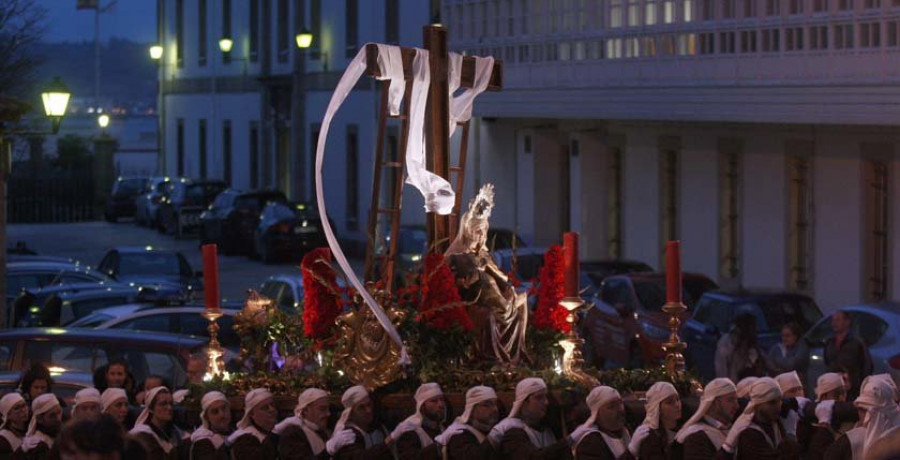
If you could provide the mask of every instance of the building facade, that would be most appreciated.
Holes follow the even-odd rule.
[[[472,155],[469,187],[492,181],[498,188],[493,225],[515,228],[534,246],[557,243],[568,228],[582,232],[582,259],[639,259],[661,270],[665,240],[682,240],[684,269],[706,274],[724,286],[792,290],[810,293],[825,311],[848,304],[898,298],[900,291],[900,72],[900,0],[444,0],[441,20],[449,27],[452,50],[504,59],[504,90],[479,98],[469,149]]]

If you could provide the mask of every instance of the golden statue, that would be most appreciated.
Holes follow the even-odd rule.
[[[403,373],[399,363],[401,355],[400,347],[390,338],[373,313],[365,304],[360,297],[356,295],[355,302],[357,309],[339,316],[336,320],[340,339],[334,352],[333,363],[336,368],[342,369],[353,383],[362,385],[371,390],[385,385],[402,377]],[[399,325],[406,313],[390,304],[390,295],[380,290],[375,291],[370,283],[367,287],[378,302],[387,307],[385,309],[393,324]]]
[[[475,338],[474,358],[478,361],[492,361],[514,365],[522,361],[530,361],[525,350],[525,337],[528,318],[527,298],[525,293],[517,293],[506,275],[496,264],[486,245],[489,226],[489,218],[493,209],[494,192],[492,184],[485,184],[474,199],[469,204],[469,208],[462,218],[458,235],[445,253],[455,277],[462,299],[469,303],[468,313],[473,322]]]

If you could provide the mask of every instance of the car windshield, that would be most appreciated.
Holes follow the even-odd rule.
[[[178,276],[181,274],[180,265],[177,255],[173,253],[157,252],[148,252],[138,253],[121,253],[120,258],[119,274],[124,276],[145,275],[155,275]]]
[[[268,217],[279,221],[293,219],[297,217],[297,211],[285,205],[278,204],[276,205],[271,205],[267,211]]]
[[[146,179],[125,179],[117,181],[116,189],[116,195],[135,195],[141,192],[145,187]]]
[[[856,311],[848,311],[851,318],[851,323],[850,334],[856,337],[862,338],[870,346],[876,344],[884,335],[888,327],[887,323],[877,316],[866,312]],[[817,347],[823,347],[826,340],[834,335],[831,324],[831,314],[826,319],[821,321],[812,329],[806,334],[806,339],[810,346]]]
[[[659,312],[666,301],[666,293],[665,278],[661,277],[652,279],[638,280],[634,280],[634,288],[641,305],[649,311]],[[716,287],[709,280],[702,279],[685,279],[683,282],[683,303],[691,310],[692,310],[698,298],[705,292]]]
[[[220,193],[223,191],[225,185],[216,183],[203,183],[201,184],[194,184],[188,185],[185,192],[185,196],[194,202],[209,203]]]
[[[793,322],[798,324],[803,331],[807,330],[818,321],[823,316],[814,303],[805,299],[779,298],[772,298],[757,303],[755,306],[761,310],[762,315],[756,315],[763,320],[758,322],[758,327],[760,332],[775,333],[786,324]]]

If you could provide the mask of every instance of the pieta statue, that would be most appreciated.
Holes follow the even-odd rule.
[[[517,293],[507,276],[496,264],[486,245],[489,226],[489,220],[494,203],[494,190],[492,184],[485,184],[474,199],[470,201],[468,210],[462,217],[458,234],[445,254],[455,277],[462,299],[469,303],[468,312],[472,320],[475,347],[474,354],[475,361],[490,361],[513,365],[529,360],[525,346],[525,340],[528,317],[527,297],[525,293]]]

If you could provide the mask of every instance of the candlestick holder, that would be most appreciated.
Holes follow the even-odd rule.
[[[209,323],[208,330],[210,338],[207,353],[207,371],[204,376],[204,380],[210,380],[223,374],[224,366],[220,360],[225,353],[218,340],[219,327],[217,320],[224,315],[220,309],[205,309],[201,314]]]
[[[588,388],[592,388],[599,385],[599,380],[595,377],[587,373],[583,369],[584,362],[581,351],[584,341],[579,335],[576,325],[577,323],[577,311],[584,305],[584,301],[579,297],[566,297],[560,303],[568,312],[566,320],[570,326],[570,330],[566,337],[558,342],[564,351],[562,362],[562,374],[571,381]]]
[[[666,370],[669,375],[674,378],[683,374],[685,370],[685,362],[683,353],[687,347],[685,343],[681,341],[678,333],[681,325],[680,317],[688,308],[681,302],[668,302],[662,307],[662,311],[669,315],[669,322],[670,334],[668,342],[664,343],[663,347],[666,352],[665,365]]]

